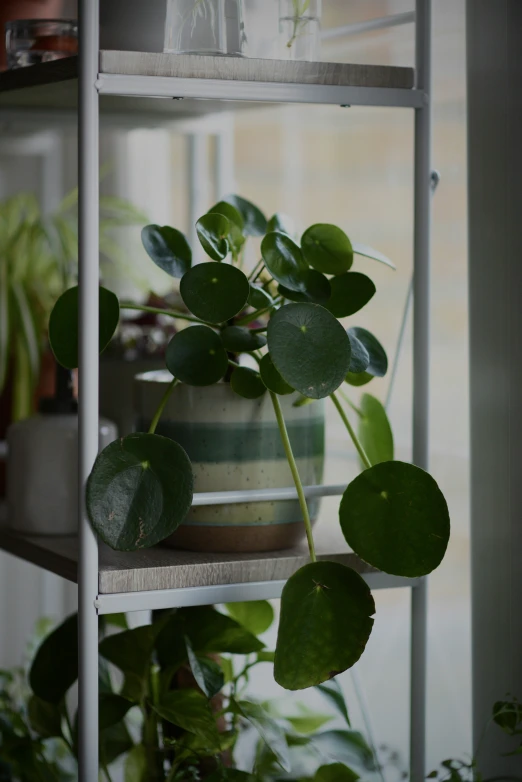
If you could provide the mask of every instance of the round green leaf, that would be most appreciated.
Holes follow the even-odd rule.
[[[301,242],[302,251],[307,263],[315,269],[323,273],[336,275],[344,273],[351,268],[353,261],[353,252],[351,242],[345,233],[336,226],[328,224],[317,224],[312,226],[303,234]]]
[[[320,684],[354,665],[362,654],[372,630],[375,605],[368,584],[354,571],[338,563],[321,561],[312,563],[302,568],[289,579],[283,590],[281,601],[281,612],[274,668],[275,680],[288,690],[297,690]]]
[[[262,357],[260,364],[260,372],[262,381],[269,390],[280,395],[286,395],[294,393],[295,389],[293,388],[284,380],[279,372],[274,365],[269,353],[267,353]]]
[[[331,288],[331,297],[324,306],[337,318],[343,318],[352,315],[364,307],[371,299],[376,291],[375,285],[371,279],[362,273],[356,272],[347,272],[333,278],[330,282]]]
[[[58,704],[78,677],[78,622],[77,613],[68,618],[48,636],[43,641],[37,651],[29,672],[29,683],[34,694],[42,700],[54,704]]]
[[[237,367],[232,373],[230,382],[232,390],[240,396],[249,399],[255,399],[261,397],[266,392],[266,388],[258,373],[251,369],[244,367]]]
[[[280,284],[293,291],[304,292],[306,288],[305,274],[308,270],[308,266],[298,245],[288,235],[277,232],[273,232],[266,235],[261,244],[261,252],[264,261],[273,278]]]
[[[251,329],[237,326],[229,326],[221,331],[221,336],[225,350],[236,353],[248,352],[260,349],[266,345],[266,337],[262,334],[255,333]]]
[[[365,370],[367,374],[377,377],[382,377],[386,375],[388,367],[388,361],[386,353],[380,343],[375,336],[365,329],[360,327],[353,327],[347,330],[352,346],[352,350],[354,349],[353,344],[354,339],[358,340],[364,347],[369,355],[370,361]],[[351,367],[349,371],[354,371]]]
[[[194,267],[181,279],[180,292],[184,302],[190,311],[199,318],[211,323],[221,323],[229,320],[242,311],[246,304],[250,293],[249,283],[244,273],[232,265],[208,262],[200,264]]]
[[[197,221],[196,226],[197,235],[202,246],[209,257],[216,261],[222,261],[228,254],[230,249],[227,237],[228,237],[230,229],[230,224],[228,219],[220,214],[206,214]]]
[[[316,399],[328,396],[335,391],[344,380],[349,369],[351,350],[347,333],[333,315],[320,305],[304,303],[286,305],[273,314],[268,325],[268,346],[273,363],[286,382],[305,396]]]
[[[227,611],[236,621],[255,635],[259,635],[267,631],[274,621],[274,611],[271,605],[268,601],[262,600],[260,601],[254,601],[231,603],[226,604]]]
[[[149,225],[142,228],[141,237],[144,248],[154,263],[172,277],[179,278],[188,271],[192,263],[192,252],[185,236],[178,230],[167,226]]]
[[[171,535],[183,521],[191,506],[193,493],[193,475],[190,461],[184,450],[172,440],[158,435],[136,433],[116,441],[103,450],[97,458],[87,484],[86,502],[88,515],[94,529],[111,548],[121,551],[132,551],[153,546]]]
[[[267,221],[265,216],[260,209],[251,202],[239,196],[230,194],[223,199],[237,209],[242,216],[244,223],[244,234],[251,236],[263,236],[267,231]]]
[[[313,269],[308,269],[304,274],[304,291],[300,292],[293,291],[282,285],[278,286],[279,293],[289,300],[296,302],[309,302],[323,304],[325,307],[331,296],[331,285],[329,280],[321,273]]]
[[[78,367],[79,359],[79,290],[76,285],[60,296],[51,313],[49,324],[49,339],[52,350],[58,363],[68,369],[74,369]],[[100,286],[99,291],[99,353],[103,352],[113,337],[119,322],[119,301],[115,294]]]
[[[250,284],[250,290],[248,300],[248,304],[257,310],[259,309],[263,309],[269,306],[273,303],[272,297],[264,290],[256,285]]]
[[[219,335],[207,326],[192,326],[174,335],[167,347],[166,356],[166,365],[172,375],[188,385],[197,386],[205,386],[212,385],[222,379],[228,370],[228,359],[226,351]]]
[[[349,384],[355,387],[359,387],[363,386],[367,384],[374,379],[374,376],[369,374],[365,372],[357,373],[352,372],[348,372],[345,381]]]
[[[370,356],[366,348],[363,343],[348,331],[348,335],[351,347],[351,358],[349,375],[358,375],[365,372],[370,363]]]
[[[369,394],[364,394],[360,402],[360,409],[363,414],[359,421],[358,435],[364,450],[372,465],[393,460],[394,456],[394,443],[392,430],[385,409],[379,400]]]
[[[359,775],[347,766],[341,763],[336,763],[323,766],[318,769],[312,782],[356,782],[360,779]]]
[[[242,216],[236,208],[225,200],[219,202],[210,209],[208,211],[209,214],[219,214],[225,217],[238,228],[242,231],[244,227],[244,221]]]
[[[340,521],[343,533],[349,546],[365,561],[384,572],[405,577],[418,577],[428,574],[438,566],[443,558],[448,544],[450,531],[450,520],[446,501],[436,482],[428,473],[413,465],[401,462],[384,462],[362,472],[346,489],[340,507]]]

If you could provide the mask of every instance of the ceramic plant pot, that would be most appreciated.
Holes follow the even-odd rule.
[[[186,450],[192,462],[195,478],[195,492],[291,487],[293,483],[269,395],[255,400],[247,400],[236,395],[226,382],[201,388],[179,385],[171,396],[156,432],[174,439]],[[220,552],[256,552],[282,549],[294,546],[304,538],[304,528],[298,500],[202,506],[192,508],[183,524],[165,544],[189,550]],[[298,408],[292,406],[295,396],[280,397],[290,438],[303,484],[318,484],[322,482],[324,458],[324,402],[320,401]],[[136,378],[137,431],[147,431],[156,409],[172,376],[165,371],[142,374]],[[319,509],[319,499],[308,502],[312,519],[316,519]]]

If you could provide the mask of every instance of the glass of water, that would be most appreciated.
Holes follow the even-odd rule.
[[[167,8],[164,51],[168,53],[214,55],[243,56],[246,42],[243,8],[243,0],[167,0]]]
[[[320,56],[320,37],[322,6],[322,0],[279,0],[279,56],[283,59],[314,61],[318,60]]]

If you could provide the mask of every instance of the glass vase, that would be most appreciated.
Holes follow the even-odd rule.
[[[246,43],[243,10],[243,0],[167,0],[164,51],[168,53],[214,55],[243,56]]]
[[[316,61],[320,58],[320,37],[322,6],[322,0],[279,0],[279,54],[282,59]]]

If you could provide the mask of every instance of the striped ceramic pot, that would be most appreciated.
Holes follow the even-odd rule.
[[[226,382],[207,387],[195,387],[180,385],[175,389],[164,412],[156,433],[172,438],[184,448],[192,461],[196,492],[292,487],[293,480],[285,455],[269,394],[260,399],[248,400],[237,396]],[[183,525],[165,543],[174,547],[208,552],[256,552],[290,548],[303,538],[304,528],[298,501],[278,501],[192,507]],[[325,424],[323,400],[299,408],[293,407],[294,395],[280,398],[295,458],[304,485],[320,484],[323,476]],[[171,375],[164,371],[147,373],[136,377],[136,392],[137,430],[146,432],[168,384],[172,379]],[[319,509],[319,499],[308,502],[312,519],[316,519]]]

